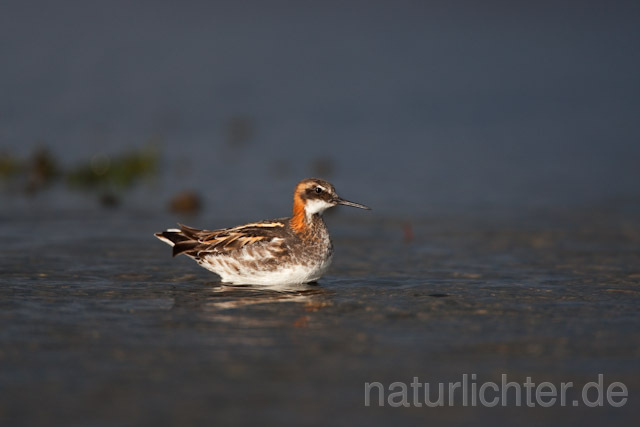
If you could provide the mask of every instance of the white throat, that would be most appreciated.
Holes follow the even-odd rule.
[[[334,206],[334,204],[329,203],[323,200],[317,199],[312,200],[308,200],[305,205],[305,211],[307,219],[310,219],[312,215],[316,214],[321,215],[325,210]]]

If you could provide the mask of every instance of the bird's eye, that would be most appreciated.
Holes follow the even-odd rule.
[[[319,194],[320,193],[322,192],[322,188],[320,187],[316,187],[315,190],[315,192]]]

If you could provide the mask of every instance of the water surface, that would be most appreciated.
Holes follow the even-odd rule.
[[[7,425],[85,425],[114,425],[269,422],[302,425],[364,423],[383,426],[396,421],[416,425],[431,421],[499,425],[544,423],[599,425],[606,420],[624,424],[638,418],[634,395],[639,386],[638,305],[640,301],[640,224],[637,217],[618,212],[552,214],[490,220],[464,215],[426,218],[418,221],[370,216],[357,219],[343,212],[327,218],[336,244],[335,265],[318,284],[288,290],[226,286],[185,258],[171,259],[168,248],[153,238],[152,232],[169,224],[170,216],[95,212],[80,216],[70,213],[44,218],[37,214],[3,219],[1,229],[5,241],[0,258],[0,352],[2,387],[0,422]],[[480,381],[498,381],[504,372],[513,381],[588,383],[602,373],[606,382],[623,381],[632,393],[625,407],[479,408],[394,408],[364,407],[364,383],[404,381],[459,381],[464,373],[475,373]]]

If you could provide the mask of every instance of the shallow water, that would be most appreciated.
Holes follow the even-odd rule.
[[[171,259],[168,248],[151,235],[175,220],[163,214],[95,211],[84,214],[65,213],[3,217],[0,227],[6,243],[0,250],[0,372],[1,376],[0,425],[111,425],[272,422],[298,425],[328,423],[339,425],[442,422],[480,422],[484,425],[571,423],[599,425],[604,421],[629,424],[640,415],[633,401],[640,386],[638,308],[640,301],[640,223],[634,215],[616,211],[552,213],[487,219],[466,214],[427,217],[419,221],[375,216],[357,217],[342,211],[327,218],[337,250],[333,267],[318,284],[287,290],[226,286],[185,258]],[[605,385],[619,380],[629,388],[630,398],[625,407],[480,407],[400,408],[364,406],[364,383],[378,381],[386,385],[395,381],[452,382],[474,372],[479,381],[499,381],[501,373],[516,381],[588,383],[603,373]]]

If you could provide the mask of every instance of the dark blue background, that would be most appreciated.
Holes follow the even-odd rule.
[[[400,1],[300,2],[224,1],[210,2],[116,1],[18,2],[4,2],[0,16],[0,143],[3,151],[24,157],[37,145],[47,145],[69,166],[100,152],[110,154],[154,140],[163,152],[162,184],[136,195],[137,203],[162,206],[172,192],[191,187],[205,195],[207,209],[231,215],[259,209],[261,217],[288,213],[290,193],[296,180],[322,172],[346,197],[373,205],[380,212],[423,213],[436,210],[637,203],[640,178],[640,69],[640,5],[636,2],[498,2]],[[230,146],[225,129],[238,118],[252,130],[245,144]]]

